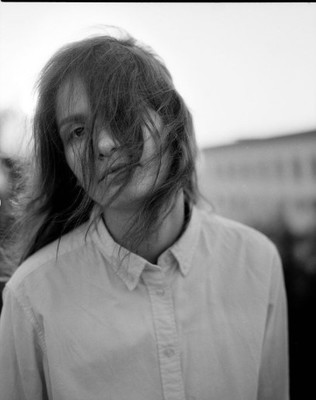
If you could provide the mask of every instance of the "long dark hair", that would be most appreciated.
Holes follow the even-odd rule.
[[[156,156],[161,165],[163,154],[170,154],[170,168],[165,179],[153,188],[134,217],[131,227],[126,233],[124,241],[132,251],[137,252],[137,248],[151,230],[156,228],[161,221],[161,215],[166,216],[170,205],[176,194],[182,189],[189,204],[197,202],[197,188],[195,162],[197,150],[191,114],[184,101],[175,88],[170,74],[163,62],[150,48],[140,44],[128,34],[119,39],[108,35],[99,35],[66,45],[51,58],[41,72],[37,85],[38,93],[38,101],[34,119],[34,170],[32,190],[32,197],[26,205],[23,226],[29,225],[35,220],[39,221],[25,246],[21,256],[21,262],[42,247],[78,226],[89,219],[92,208],[96,206],[86,193],[89,185],[89,177],[94,171],[95,165],[94,126],[97,119],[102,119],[119,145],[119,151],[125,151],[130,161],[129,168],[122,172],[123,176],[122,184],[116,195],[131,178],[142,154],[144,125],[149,127],[159,150]],[[66,162],[63,145],[58,130],[56,119],[56,95],[60,87],[67,82],[74,84],[78,78],[83,83],[91,106],[92,114],[89,138],[85,144],[86,148],[82,171],[87,171],[85,177],[86,185],[80,186],[76,178]],[[162,129],[156,130],[151,111],[157,114],[162,122]]]

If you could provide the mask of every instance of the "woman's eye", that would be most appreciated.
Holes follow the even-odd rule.
[[[84,132],[84,127],[78,127],[74,129],[71,132],[72,136],[76,137],[80,137],[83,136]]]
[[[68,136],[68,141],[79,139],[83,137],[85,133],[85,127],[83,126],[79,126],[70,130]]]

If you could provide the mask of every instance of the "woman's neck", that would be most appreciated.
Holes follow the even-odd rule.
[[[183,191],[176,197],[167,216],[158,226],[157,230],[149,235],[139,246],[137,249],[137,254],[152,263],[156,264],[159,256],[174,243],[177,241],[183,230],[185,218],[185,208]],[[123,242],[126,231],[129,230],[134,212],[131,210],[108,209],[103,212],[105,222],[108,230],[116,242],[129,250],[132,250]]]

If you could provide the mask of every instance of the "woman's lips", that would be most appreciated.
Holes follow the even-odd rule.
[[[103,173],[101,178],[99,179],[99,183],[106,179],[109,175],[112,175],[124,170],[127,168],[127,165],[123,164],[115,166],[114,166],[107,170]]]
[[[127,171],[128,169],[132,169],[138,167],[142,167],[142,163],[138,163],[133,165],[125,164],[121,164],[113,166],[105,171],[102,175],[103,176],[99,179],[99,183],[108,177],[108,176],[116,174],[123,171]]]

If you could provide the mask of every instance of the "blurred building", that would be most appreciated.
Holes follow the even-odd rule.
[[[268,228],[280,222],[285,223],[290,230],[296,234],[305,233],[316,228],[316,130],[307,132],[264,139],[258,139],[242,140],[231,144],[204,149],[202,152],[200,168],[200,188],[202,193],[208,201],[212,203],[217,213],[256,227]]]

